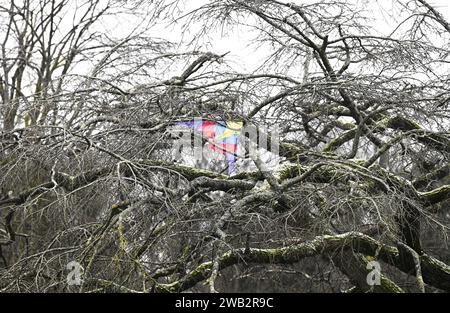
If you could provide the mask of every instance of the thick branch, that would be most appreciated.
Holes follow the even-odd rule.
[[[286,247],[270,249],[242,248],[228,251],[218,258],[219,271],[232,265],[239,264],[255,263],[260,264],[293,264],[299,262],[301,259],[335,251],[339,251],[343,248],[351,248],[356,252],[363,253],[367,255],[374,256],[378,253],[379,258],[397,267],[401,266],[398,257],[398,250],[392,247],[383,245],[375,239],[360,233],[353,232],[332,236],[327,235],[323,236],[319,236],[310,241]],[[423,277],[425,282],[438,288],[449,291],[450,289],[450,267],[428,255],[420,255],[420,263]],[[189,289],[210,276],[213,264],[212,262],[204,262],[181,279],[169,284],[156,284],[153,290],[156,292],[180,292]]]

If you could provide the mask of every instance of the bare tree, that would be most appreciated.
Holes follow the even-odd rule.
[[[60,12],[72,12],[66,2],[40,1],[2,7],[5,35],[2,46],[2,101],[0,231],[0,291],[130,292],[241,291],[277,291],[323,291],[427,292],[450,291],[450,257],[447,247],[450,190],[449,83],[448,22],[428,1],[395,1],[391,18],[394,27],[384,34],[371,26],[370,13],[359,1],[321,1],[305,4],[268,0],[213,0],[179,19],[187,27],[202,24],[199,36],[233,27],[252,28],[257,46],[273,52],[254,73],[236,73],[228,64],[230,57],[227,53],[192,50],[177,51],[175,45],[146,36],[148,28],[115,40],[91,27],[116,6],[92,1],[78,8],[74,25],[67,33],[60,33]],[[259,155],[250,155],[251,165],[228,177],[223,171],[224,163],[197,169],[173,158],[174,134],[169,130],[177,122],[195,118],[240,121],[271,141],[275,130],[280,130],[280,166],[269,167]],[[179,8],[180,2],[161,1],[149,15],[170,20]],[[73,260],[81,264],[83,281],[78,285],[66,285],[66,265]],[[372,260],[381,263],[380,285],[367,285]],[[86,73],[74,72],[88,59],[93,61]],[[250,140],[242,135],[242,146]]]

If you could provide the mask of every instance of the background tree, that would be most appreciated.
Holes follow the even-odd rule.
[[[176,46],[149,36],[155,21],[176,19],[183,3],[160,1],[139,16],[139,5],[118,12],[121,2],[83,2],[76,10],[74,23],[67,33],[61,30],[61,12],[75,12],[68,2],[25,2],[2,8],[4,30],[1,85],[2,99],[0,234],[0,291],[120,291],[124,292],[235,291],[374,291],[389,292],[450,290],[450,261],[447,247],[450,163],[449,110],[449,24],[434,6],[425,1],[394,1],[386,31],[373,27],[380,21],[370,16],[376,9],[358,1],[319,1],[306,4],[277,1],[212,0],[175,20],[184,22],[184,33],[201,25],[197,38],[207,38],[218,29],[251,28],[255,45],[273,52],[253,73],[239,73],[226,63],[232,58],[226,53],[193,50],[177,51]],[[173,159],[173,123],[195,117],[240,121],[261,131],[264,125],[281,133],[280,166],[272,167],[256,154],[232,176],[223,175],[219,164],[214,167],[195,168]],[[138,29],[123,38],[112,38],[94,25],[109,14],[117,19],[122,14],[135,14],[143,19]],[[66,264],[74,260],[83,266],[83,283],[79,286],[66,285]],[[369,261],[381,262],[382,274],[381,285],[369,286],[366,281]]]

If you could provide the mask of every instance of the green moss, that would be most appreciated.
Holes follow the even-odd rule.
[[[274,175],[278,182],[281,182],[287,179],[302,173],[302,169],[299,165],[291,163],[286,163],[281,165]]]
[[[404,293],[404,291],[391,280],[387,278],[383,275],[381,275],[381,280],[380,278],[381,285],[377,288],[375,289],[380,289],[379,291],[383,292],[394,293]]]
[[[354,128],[342,134],[338,137],[333,139],[327,144],[323,150],[323,152],[330,152],[335,150],[341,146],[341,145],[355,137],[357,128]]]
[[[450,185],[445,185],[430,191],[426,192],[420,192],[419,195],[420,197],[426,204],[431,205],[445,200],[449,198],[450,198]]]
[[[139,163],[149,166],[162,167],[179,173],[185,177],[190,180],[200,177],[217,178],[227,179],[229,177],[214,172],[202,169],[199,169],[191,167],[164,161],[156,160],[143,160]]]
[[[404,293],[404,291],[391,280],[385,276],[386,275],[381,274],[380,281],[380,285],[375,285],[373,289],[375,292],[390,293]],[[358,253],[358,258],[361,262],[363,266],[367,269],[367,264],[370,262],[375,260],[374,256],[370,256],[359,254]]]
[[[381,120],[376,123],[376,129],[381,130],[383,130],[389,127],[390,127],[391,122],[392,118],[388,117],[385,118]]]

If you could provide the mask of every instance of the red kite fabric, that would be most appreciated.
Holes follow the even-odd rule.
[[[228,172],[229,176],[234,170],[239,139],[239,135],[243,126],[243,122],[236,122],[230,121],[226,122],[222,121],[198,120],[179,122],[176,125],[186,126],[197,132],[201,133],[202,137],[208,140],[207,146],[212,149],[225,155],[229,163]]]

